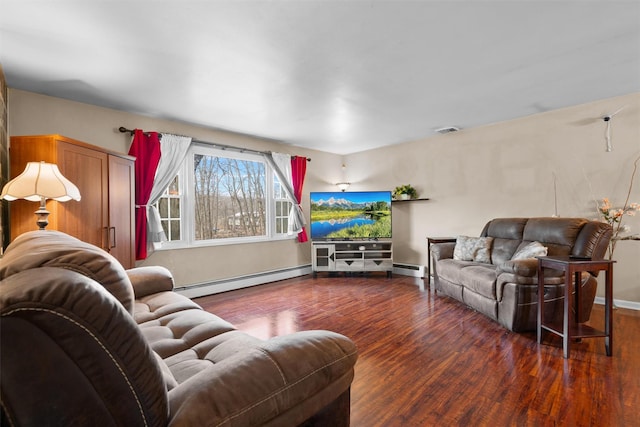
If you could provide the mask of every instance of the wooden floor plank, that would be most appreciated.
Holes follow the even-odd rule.
[[[614,311],[614,342],[613,357],[606,357],[603,338],[587,339],[572,345],[571,359],[562,358],[561,340],[549,336],[542,345],[537,345],[535,333],[512,333],[491,320],[453,300],[429,290],[421,279],[399,276],[372,275],[368,277],[346,276],[312,278],[307,276],[200,298],[194,300],[206,309],[253,335],[264,338],[310,329],[333,330],[349,337],[358,345],[359,355],[352,390],[351,422],[353,427],[397,426],[640,426],[640,312],[619,308]],[[603,306],[595,306],[590,323],[600,326],[603,321]]]

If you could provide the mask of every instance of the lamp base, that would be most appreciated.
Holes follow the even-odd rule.
[[[46,226],[49,224],[48,219],[50,212],[46,209],[45,198],[42,196],[39,209],[34,212],[37,218],[36,224],[37,224],[40,230],[45,230]]]

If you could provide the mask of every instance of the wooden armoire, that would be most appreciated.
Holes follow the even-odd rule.
[[[126,269],[135,265],[135,227],[134,204],[135,184],[134,157],[109,151],[99,147],[58,135],[40,135],[38,136],[13,136],[10,140],[9,156],[11,179],[19,175],[29,161],[42,161],[57,164],[61,173],[80,189],[81,201],[60,202],[47,200],[47,208],[50,212],[48,229],[61,231],[102,248],[119,260]],[[10,227],[11,241],[24,232],[37,230],[35,211],[38,207],[38,203],[24,200],[17,200],[10,203]]]

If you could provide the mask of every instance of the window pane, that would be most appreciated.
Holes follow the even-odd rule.
[[[286,234],[288,231],[288,218],[291,207],[291,203],[287,197],[283,188],[283,187],[275,175],[274,178],[274,188],[275,208],[275,233],[280,234]]]
[[[179,184],[179,174],[172,181],[162,195],[156,204],[166,238],[170,241],[180,240],[181,238],[179,230],[180,230],[182,218],[181,217],[182,213],[181,210],[182,202]],[[170,223],[175,220],[177,224]]]
[[[180,221],[178,220],[171,220],[170,222],[171,230],[170,228],[170,233],[171,237],[170,240],[179,240],[181,239],[180,232]]]
[[[289,232],[288,231],[288,219],[286,218],[278,218],[276,221],[276,233],[280,234]]]
[[[205,155],[194,155],[195,210],[195,240],[220,239],[234,237],[241,237],[262,236],[266,234],[265,187],[265,163],[257,161],[244,160]]]
[[[170,218],[180,218],[180,199],[178,198],[171,198],[170,201]]]
[[[164,197],[162,197],[158,202],[158,206],[159,214],[161,218],[167,218],[168,216],[168,200]]]

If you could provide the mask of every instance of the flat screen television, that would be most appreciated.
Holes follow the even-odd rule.
[[[391,207],[392,195],[390,191],[379,191],[343,192],[338,191],[334,192],[310,192],[310,231],[312,240],[364,240],[387,239],[392,237],[391,215]]]

